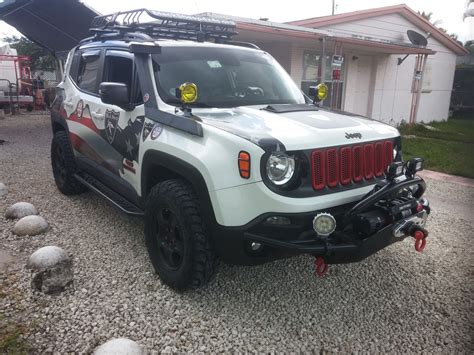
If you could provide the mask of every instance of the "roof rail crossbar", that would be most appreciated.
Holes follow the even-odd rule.
[[[167,38],[168,39],[183,39],[201,41],[212,39],[217,42],[224,42],[230,40],[233,35],[237,34],[235,24],[233,21],[217,19],[209,17],[175,14],[176,13],[161,12],[145,9],[134,10],[114,13],[109,15],[97,16],[92,22],[90,30],[93,33],[96,40],[111,33],[115,33],[119,36],[124,36],[129,32],[138,32],[145,33],[153,39]]]

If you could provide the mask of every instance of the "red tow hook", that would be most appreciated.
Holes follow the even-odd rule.
[[[412,235],[415,239],[415,250],[418,252],[422,252],[424,249],[426,245],[426,238],[428,234],[423,231],[419,229],[416,229],[413,233]]]
[[[322,256],[317,256],[315,259],[315,274],[319,277],[324,277],[326,274],[328,270],[329,265],[327,264]]]

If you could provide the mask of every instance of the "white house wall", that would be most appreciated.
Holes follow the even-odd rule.
[[[396,59],[402,55],[387,55],[372,53],[374,60],[374,72],[376,76],[374,82],[372,103],[368,103],[369,109],[368,116],[395,124],[408,120],[411,102],[411,89],[415,59],[414,55],[409,56],[399,67]],[[433,38],[428,38],[428,48],[438,52],[428,58],[417,121],[429,122],[447,119],[456,61],[456,55],[442,44]],[[335,33],[377,38],[393,41],[402,41],[407,42],[406,31],[409,29],[423,33],[420,29],[399,14],[393,14],[322,27]],[[361,75],[357,61],[351,61],[352,55],[362,56],[367,53],[355,53],[348,51],[346,55],[346,94],[343,105],[345,110],[363,114],[360,106],[365,104],[355,102],[357,82],[357,76]],[[362,84],[366,85],[364,79]],[[297,54],[292,56],[297,58]]]
[[[291,44],[289,43],[274,42],[274,43],[269,42],[267,43],[256,43],[262,50],[266,51],[272,55],[283,67],[287,72],[290,72],[292,60],[291,55]]]

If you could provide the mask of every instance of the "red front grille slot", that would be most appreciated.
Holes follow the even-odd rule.
[[[392,164],[393,158],[393,142],[391,141],[386,141],[384,144],[385,157],[384,168],[386,169],[391,162]]]
[[[353,178],[354,182],[359,182],[362,180],[364,172],[364,160],[363,147],[361,146],[357,146],[353,147],[352,155],[353,161],[352,165],[353,167]]]
[[[385,166],[385,156],[383,146],[384,146],[382,142],[379,142],[375,144],[375,174],[377,177],[380,176],[384,173]]]
[[[320,190],[324,188],[326,184],[325,171],[326,171],[325,166],[325,156],[324,151],[314,151],[312,154],[312,179],[313,189]]]
[[[340,149],[340,181],[342,185],[346,185],[350,183],[352,179],[352,159],[351,154],[352,150],[351,147],[345,147]]]
[[[364,176],[367,180],[372,178],[374,173],[374,148],[373,144],[368,144],[364,146]]]
[[[327,181],[327,185],[330,187],[334,187],[338,185],[339,181],[339,172],[338,153],[337,149],[333,148],[328,150],[327,149],[326,156],[327,176],[326,174]]]
[[[364,180],[372,180],[374,176],[379,177],[383,175],[387,167],[393,160],[393,142],[388,140],[361,145],[347,146],[316,150],[312,152],[311,156],[312,172],[312,185],[314,190],[321,190],[327,187],[331,188],[360,182]]]

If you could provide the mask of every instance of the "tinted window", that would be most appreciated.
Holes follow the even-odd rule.
[[[79,66],[77,78],[76,82],[79,87],[83,90],[92,93],[98,93],[98,85],[97,80],[99,72],[100,64],[100,51],[92,51],[90,52],[83,52],[81,56]]]
[[[134,71],[134,65],[132,57],[129,53],[117,51],[108,51],[105,59],[104,72],[104,82],[114,82],[126,84],[129,89],[129,92],[131,96],[131,102],[136,104],[142,101],[142,97],[136,77],[136,71]]]

